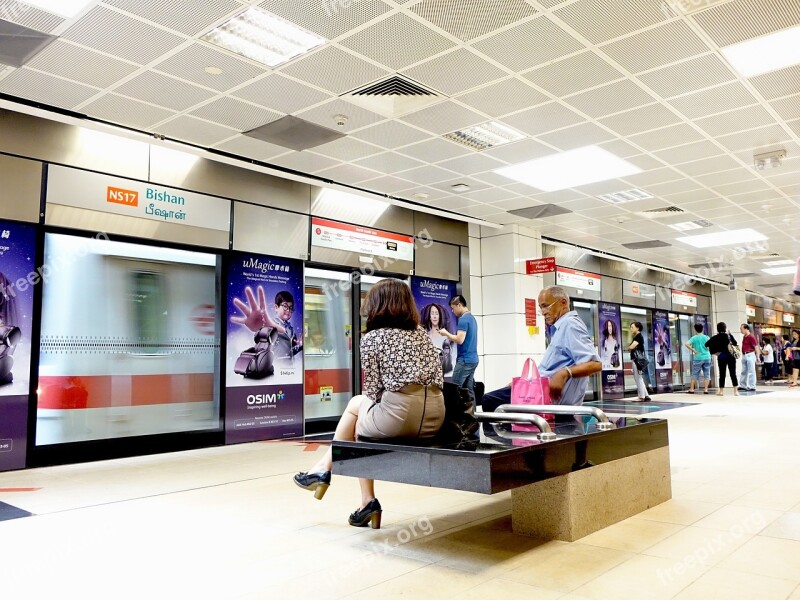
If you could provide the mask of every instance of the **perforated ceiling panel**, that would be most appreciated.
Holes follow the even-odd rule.
[[[332,40],[390,11],[390,6],[381,0],[362,0],[345,2],[341,0],[264,0],[259,7],[326,38]]]
[[[456,98],[462,103],[493,117],[498,117],[538,105],[549,101],[549,97],[534,89],[529,85],[515,78],[512,78],[480,88],[462,95]]]
[[[737,0],[737,1],[713,7],[708,10],[698,13],[692,17],[704,30],[716,44],[722,47],[797,25],[800,21],[800,4],[794,0]]]
[[[668,98],[731,81],[735,79],[735,75],[720,58],[713,54],[709,54],[698,58],[695,58],[667,67],[648,72],[638,76],[641,81],[663,98]]]
[[[237,131],[187,116],[181,116],[157,126],[157,133],[171,137],[187,141],[191,143],[203,146],[211,146],[236,135]]]
[[[340,99],[335,99],[314,108],[309,109],[298,114],[300,118],[343,133],[348,133],[366,126],[371,125],[383,120],[382,116]],[[337,114],[347,117],[345,124],[340,126],[336,119]]]
[[[720,136],[747,129],[751,129],[776,123],[768,111],[762,107],[757,105],[750,107],[736,110],[726,113],[697,120],[695,124],[702,129],[712,137]]]
[[[430,134],[395,121],[389,121],[361,130],[353,135],[355,137],[390,149],[415,143],[430,138]]]
[[[691,119],[699,118],[720,112],[755,104],[757,100],[739,81],[670,99],[669,103],[685,116]]]
[[[91,48],[141,64],[147,64],[183,43],[186,39],[116,12],[99,5],[66,31],[63,37]]]
[[[750,82],[753,86],[765,99],[770,100],[780,97],[796,93],[800,88],[800,65],[799,65],[764,74],[751,78]]]
[[[344,161],[352,161],[367,157],[382,152],[381,148],[352,138],[348,136],[316,147],[314,148],[314,152],[333,158]],[[373,177],[377,176],[374,173]]]
[[[0,19],[8,21],[45,33],[51,33],[66,21],[63,18],[15,0],[0,0]]]
[[[130,75],[139,68],[135,65],[100,54],[58,39],[27,64],[31,68],[100,88],[105,88]]]
[[[206,104],[191,112],[193,116],[217,123],[241,132],[247,131],[276,120],[284,116],[279,113],[262,108],[258,106],[231,98],[225,97]]]
[[[283,72],[295,78],[338,94],[342,94],[360,87],[386,75],[388,71],[359,58],[336,47],[327,47],[311,55],[291,63],[282,69]]]
[[[600,47],[601,51],[609,56],[624,68],[634,74],[666,65],[673,62],[693,57],[708,50],[708,48],[698,35],[694,33],[686,23],[678,21],[669,23]]]
[[[189,84],[167,76],[152,72],[145,72],[130,80],[115,90],[117,93],[146,102],[165,107],[173,110],[182,111],[213,97],[214,93],[203,88]]]
[[[603,125],[624,136],[629,135],[678,123],[681,119],[666,107],[660,104],[653,104],[617,114],[600,120]]]
[[[401,148],[397,151],[415,158],[426,163],[433,163],[458,156],[462,156],[471,153],[471,150],[464,147],[440,138],[437,138],[425,141]]]
[[[579,0],[555,11],[554,16],[562,20],[595,45],[662,22],[674,15],[667,3],[654,0],[626,0],[622,3],[618,0]]]
[[[526,73],[524,77],[559,98],[586,89],[604,84],[622,78],[623,74],[598,55],[591,51],[587,51]],[[573,74],[567,78],[566,73]]]
[[[282,147],[249,137],[240,135],[216,146],[218,150],[245,157],[248,157],[265,162],[276,156],[287,153],[287,149]]]
[[[506,72],[464,48],[461,48],[403,72],[411,78],[424,84],[433,89],[452,96],[506,76]]]
[[[523,0],[422,0],[411,7],[414,12],[433,24],[462,40],[468,41],[486,34],[525,18],[536,14],[536,10]]]
[[[425,163],[391,152],[381,153],[355,162],[355,164],[384,173],[396,173],[422,166]]]
[[[97,89],[59,79],[52,76],[36,72],[24,68],[15,70],[8,76],[0,81],[0,92],[59,107],[72,109],[79,105],[98,93]]]
[[[438,54],[454,47],[455,43],[404,14],[394,14],[342,40],[340,44],[395,70],[399,70],[426,59],[432,55]]]
[[[560,150],[568,150],[601,143],[615,138],[615,135],[598,126],[593,123],[583,123],[578,125],[559,130],[555,132],[539,136],[539,140],[552,146]]]
[[[200,85],[220,91],[225,91],[245,83],[266,73],[267,69],[242,60],[237,59],[227,53],[215,50],[199,43],[195,43],[167,59],[153,66],[155,70],[181,78]],[[213,74],[206,71],[209,66],[223,71],[218,74]]]
[[[181,0],[177,2],[165,2],[161,0],[103,0],[104,3],[189,36],[193,36],[209,28],[218,22],[230,17],[244,9],[244,6],[235,0]]]
[[[584,49],[584,45],[570,36],[546,17],[542,16],[487,38],[474,44],[475,48],[500,64],[514,71],[520,72],[578,51]]]
[[[533,136],[581,122],[585,119],[573,111],[557,103],[550,103],[519,113],[505,117],[503,122],[523,132]]]
[[[315,89],[278,74],[272,74],[234,92],[234,96],[286,114],[294,114],[313,105],[320,103],[331,98],[330,94]]]
[[[158,123],[175,115],[173,111],[157,107],[115,94],[106,94],[82,107],[81,111],[96,118],[118,123],[132,127],[147,129]]]
[[[483,116],[475,112],[448,101],[430,107],[403,117],[402,120],[435,134],[445,134],[468,126],[477,124],[486,120]]]
[[[349,164],[344,164],[324,170],[318,172],[319,176],[332,181],[341,182],[352,184],[374,179],[381,174],[374,171],[353,165]]]

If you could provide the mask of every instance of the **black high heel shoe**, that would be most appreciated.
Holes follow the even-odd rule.
[[[331,482],[331,471],[327,471],[320,473],[311,473],[301,472],[295,475],[293,479],[296,485],[306,490],[315,492],[314,496],[317,500],[321,500],[324,496]]]
[[[381,522],[382,508],[377,498],[374,498],[363,508],[358,509],[351,514],[348,520],[350,525],[358,527],[365,527],[368,523],[372,529],[380,529]]]

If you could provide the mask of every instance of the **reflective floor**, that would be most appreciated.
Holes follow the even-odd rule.
[[[346,519],[359,502],[358,482],[337,476],[322,502],[292,484],[291,474],[314,464],[324,450],[324,444],[291,442],[259,443],[172,454],[0,474],[0,519],[13,508],[33,514],[0,520],[0,597],[4,600],[52,598],[113,599],[131,598],[198,599],[346,598],[569,599],[717,598],[800,599],[800,391],[775,385],[748,396],[665,395],[659,402],[693,403],[650,414],[669,419],[674,499],[573,543],[543,541],[511,534],[509,494],[490,496],[377,482],[377,492],[384,509],[382,530],[351,528]]]

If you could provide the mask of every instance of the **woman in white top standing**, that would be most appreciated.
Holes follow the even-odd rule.
[[[762,378],[767,385],[773,385],[773,378],[775,374],[775,355],[774,350],[768,339],[762,339],[762,345],[761,352],[763,357],[762,372]]]

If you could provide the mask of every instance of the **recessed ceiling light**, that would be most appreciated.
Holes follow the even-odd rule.
[[[794,265],[795,261],[788,259],[782,259],[784,260],[779,260],[767,261],[764,263],[766,266],[773,267],[787,265]]]
[[[739,244],[743,242],[750,242],[768,240],[766,236],[752,229],[746,228],[745,229],[726,231],[699,235],[675,238],[679,241],[698,248],[712,247]]]
[[[451,188],[454,192],[459,193],[465,192],[470,190],[471,189],[469,185],[465,184],[456,184],[451,186]]]
[[[495,170],[496,173],[545,191],[554,191],[575,187],[625,176],[641,172],[641,169],[607,151],[596,146],[589,146],[548,156]]]
[[[424,200],[429,198],[429,194],[427,193],[417,193],[412,196],[412,198],[420,200]]]
[[[223,70],[221,68],[212,66],[209,66],[205,68],[205,72],[212,75],[218,75],[222,74]]]
[[[773,71],[800,63],[800,25],[789,28],[722,48],[721,52],[735,70],[742,76],[746,78]]]
[[[444,135],[445,138],[451,140],[479,151],[517,141],[524,139],[525,135],[502,123],[493,121],[470,127]]]
[[[785,275],[794,274],[796,269],[793,265],[788,267],[779,267],[764,269],[762,271],[771,275]]]
[[[612,204],[620,204],[636,200],[654,198],[651,194],[639,189],[632,189],[628,190],[600,195],[597,198]]]
[[[20,0],[25,4],[39,8],[51,13],[59,15],[64,17],[71,18],[78,14],[94,0]]]
[[[257,8],[252,7],[201,37],[206,41],[271,67],[282,64],[315,48],[324,44],[328,41],[285,20]]]
[[[699,224],[690,221],[688,222],[684,222],[672,224],[668,224],[668,227],[678,231],[683,231],[694,230],[702,228]]]

